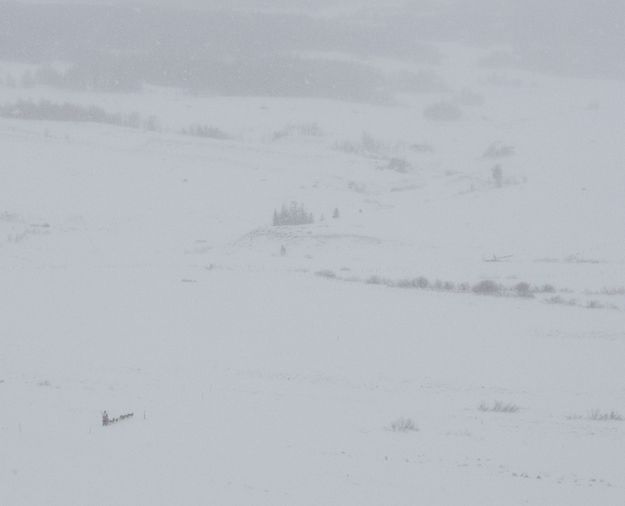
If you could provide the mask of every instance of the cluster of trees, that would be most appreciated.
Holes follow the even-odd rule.
[[[307,225],[315,222],[313,212],[308,212],[303,204],[295,202],[291,202],[288,206],[283,204],[280,211],[274,209],[272,225],[275,226]],[[332,213],[332,219],[340,219],[340,212],[338,208],[335,208]],[[322,214],[321,221],[325,221],[325,217]]]
[[[303,204],[299,204],[295,202],[291,202],[290,206],[283,205],[280,210],[274,210],[273,219],[273,226],[282,226],[305,225],[314,223],[314,217],[312,212],[308,212]]]

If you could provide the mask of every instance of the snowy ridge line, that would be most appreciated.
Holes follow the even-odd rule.
[[[233,241],[232,245],[235,246],[251,242],[257,239],[262,238],[295,239],[331,240],[340,239],[345,239],[357,241],[365,243],[378,245],[384,243],[381,239],[371,236],[347,233],[343,234],[339,233],[315,233],[309,229],[297,226],[287,226],[262,227],[254,230]]]

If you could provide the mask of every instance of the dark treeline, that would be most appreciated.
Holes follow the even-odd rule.
[[[322,20],[303,15],[219,12],[211,11],[177,11],[164,9],[105,6],[0,3],[0,58],[41,64],[41,69],[31,78],[34,83],[67,88],[115,91],[136,91],[144,84],[175,86],[198,92],[238,95],[306,96],[371,101],[385,99],[385,77],[366,64],[318,56],[319,52],[330,51],[359,55],[395,56],[434,63],[439,58],[435,50],[416,42],[415,33],[406,37],[389,31],[336,20]],[[56,61],[68,62],[70,67],[62,71],[44,65]],[[314,52],[317,56],[305,55]]]
[[[190,60],[181,58],[168,58],[164,55],[121,55],[115,58],[105,56],[72,64],[67,70],[60,70],[45,65],[28,77],[27,82],[71,89],[115,91],[138,91],[144,83],[183,88],[196,93],[209,92],[226,95],[259,95],[293,97],[299,96],[369,101],[384,100],[386,80],[383,76],[370,67],[358,63],[316,58],[303,58],[289,55],[275,54],[255,57],[241,57],[235,60],[215,59],[208,57]]]
[[[390,30],[383,24],[375,25],[290,14],[176,10],[143,7],[139,8],[118,6],[0,3],[0,56],[35,62],[55,60],[78,61],[104,52],[114,55],[124,54],[161,55],[192,60],[191,58],[253,56],[291,51],[339,51],[357,54],[401,57],[433,62],[439,58],[433,49],[418,43],[419,37],[414,31]]]
[[[142,128],[146,130],[156,131],[160,129],[158,120],[154,115],[144,119],[136,112],[126,114],[110,113],[99,107],[93,105],[87,106],[65,102],[57,103],[46,100],[35,101],[29,100],[19,100],[14,103],[0,106],[0,117],[30,120],[85,122],[117,125],[135,129]]]

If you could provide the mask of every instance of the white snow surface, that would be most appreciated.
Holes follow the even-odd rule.
[[[163,131],[149,132],[106,125],[0,119],[0,277],[0,506],[368,505],[616,505],[625,503],[625,420],[625,335],[625,98],[621,83],[548,77],[528,73],[459,68],[452,56],[439,71],[449,80],[484,97],[484,105],[464,106],[460,121],[430,122],[421,113],[428,104],[454,99],[454,93],[402,96],[394,104],[372,105],[306,99],[193,97],[174,90],[150,89],[139,95],[71,94],[44,88],[0,90],[0,103],[27,98],[98,105],[111,112],[155,114]],[[476,295],[470,290],[400,288],[395,284],[421,276],[456,284],[491,280],[507,288],[502,296]],[[271,227],[272,212],[291,201],[301,202],[317,217],[313,226]],[[229,141],[182,136],[178,130],[195,122],[215,126],[233,135]],[[555,292],[517,298],[512,287],[521,281],[536,287],[552,285]],[[345,153],[345,142],[358,146],[364,132],[379,141],[376,152]],[[322,135],[272,135],[288,126],[315,123]],[[495,142],[514,147],[514,154],[496,161],[482,155]],[[104,428],[100,422],[104,409],[112,416],[133,412],[135,417]],[[499,401],[517,406],[515,413],[490,412],[478,407]],[[391,424],[402,417],[415,421],[418,431],[394,431]],[[390,158],[405,158],[410,166],[404,173],[388,169]],[[503,170],[503,187],[495,186],[490,171],[499,162]],[[614,415],[611,420],[592,419],[594,410]]]

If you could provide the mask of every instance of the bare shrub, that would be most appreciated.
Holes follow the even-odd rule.
[[[399,288],[415,288],[414,284],[412,279],[403,278],[405,279],[396,280],[395,285]]]
[[[588,258],[575,254],[566,256],[563,260],[564,263],[583,264],[598,264],[603,263],[600,259]]]
[[[618,295],[625,295],[625,287],[605,287],[601,289],[600,293],[603,295],[613,296]]]
[[[552,285],[548,284],[544,284],[535,290],[541,293],[554,293],[556,292],[556,288]]]
[[[410,163],[406,159],[397,157],[389,158],[389,161],[385,165],[379,168],[397,172],[402,174],[406,173],[410,171],[412,167]]]
[[[594,421],[624,421],[625,417],[617,411],[603,412],[597,409],[591,411],[588,415],[588,419]]]
[[[394,286],[394,282],[386,278],[381,277],[377,275],[373,275],[366,279],[366,283],[368,284],[379,285]]]
[[[472,291],[477,294],[484,295],[501,295],[504,291],[503,287],[499,284],[491,280],[484,280],[472,286]]]
[[[160,121],[156,116],[152,115],[143,120],[142,126],[144,130],[152,132],[162,132],[162,127]]]
[[[493,180],[494,183],[497,188],[502,188],[503,186],[503,171],[502,166],[498,164],[492,168],[491,171],[492,176]]]
[[[432,284],[432,289],[440,291],[442,291],[444,286],[444,282],[442,280],[436,279]]]
[[[192,125],[181,130],[181,134],[188,135],[203,138],[207,138],[217,140],[226,140],[231,138],[231,136],[217,127],[210,126],[197,124],[198,125]]]
[[[400,432],[404,433],[411,432],[415,432],[419,430],[417,424],[413,419],[404,417],[400,417],[394,421],[390,424],[390,429],[394,432]]]
[[[290,124],[273,133],[272,138],[275,141],[294,135],[305,137],[323,137],[323,131],[317,123],[311,122],[310,123],[294,124]]]
[[[335,150],[350,154],[358,154],[361,152],[361,148],[358,144],[351,141],[343,141],[339,142],[336,142],[333,147]]]
[[[471,291],[471,285],[468,283],[464,282],[459,284],[458,285],[457,287],[458,291],[466,293]]]
[[[443,283],[443,290],[446,291],[455,291],[456,288],[455,283],[448,281],[447,281]]]
[[[421,289],[427,289],[429,286],[429,281],[426,277],[422,276],[420,276],[413,281],[416,286]]]
[[[515,413],[520,410],[519,406],[512,403],[506,403],[502,401],[496,400],[492,404],[488,404],[483,401],[478,407],[478,409],[483,412],[509,413]]]
[[[327,269],[325,269],[315,272],[315,275],[325,278],[330,279],[335,279],[337,276],[335,272],[331,270]]]
[[[601,309],[606,308],[604,307],[606,306],[599,301],[595,300],[591,300],[587,302],[586,307],[586,308],[591,309]]]
[[[334,149],[350,154],[359,154],[369,156],[381,156],[389,149],[386,143],[374,137],[370,134],[366,132],[363,132],[359,141],[356,142],[352,141],[345,141],[334,143]]]
[[[348,188],[351,190],[361,194],[366,193],[367,189],[367,186],[363,183],[356,182],[351,180],[348,184]]]
[[[378,154],[384,151],[386,147],[385,143],[381,140],[377,139],[367,132],[363,132],[361,136],[361,145],[364,151],[371,154]]]
[[[588,295],[594,295],[615,296],[620,296],[625,295],[625,287],[604,287],[597,291],[589,290],[584,291]]]
[[[394,282],[394,286],[402,288],[427,289],[429,286],[429,282],[427,278],[422,276],[417,278],[405,278],[398,280]]]
[[[514,290],[515,294],[519,297],[531,298],[534,296],[532,292],[532,289],[529,283],[525,282],[519,282],[514,286]]]

